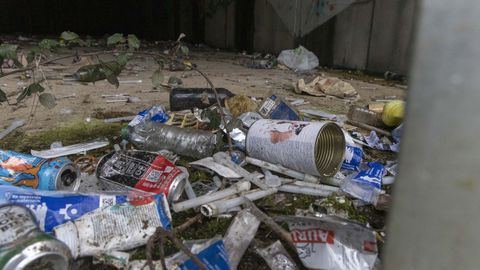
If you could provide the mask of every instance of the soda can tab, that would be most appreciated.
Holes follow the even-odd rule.
[[[98,163],[96,174],[101,185],[106,189],[112,191],[128,191],[133,189],[155,194],[164,193],[169,202],[176,201],[182,194],[189,175],[186,170],[176,166],[165,157],[157,153],[141,151],[117,151],[104,156]]]
[[[79,174],[79,170],[75,164],[65,157],[61,157],[50,159],[45,159],[26,154],[16,152],[8,150],[0,150],[0,185],[8,185],[26,188],[45,190],[69,190],[73,191],[77,189],[79,184],[78,178]]]
[[[272,95],[266,99],[260,107],[259,106],[258,112],[262,117],[270,119],[287,120],[300,120],[299,114],[297,110],[290,105],[279,97]]]
[[[68,247],[64,244],[53,237],[41,231],[38,227],[34,217],[28,208],[19,205],[5,204],[0,207],[0,229],[1,233],[0,242],[0,269],[6,270],[27,269],[42,269],[46,266],[50,269],[70,269],[72,256]]]
[[[327,216],[315,218],[294,216],[282,218],[289,224],[290,233],[298,254],[304,266],[310,269],[351,270],[370,270],[373,268],[378,252],[375,232],[371,229],[364,226],[339,217]]]

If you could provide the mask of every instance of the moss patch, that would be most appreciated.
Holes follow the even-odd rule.
[[[48,149],[53,142],[57,141],[61,141],[63,145],[69,145],[95,139],[101,137],[107,137],[111,142],[119,139],[119,134],[123,124],[115,123],[104,123],[103,121],[93,120],[88,123],[83,120],[75,120],[63,126],[53,128],[46,131],[31,133],[27,133],[20,131],[16,131],[0,141],[0,145],[1,149],[5,149],[29,153],[31,149],[39,150],[44,149]]]

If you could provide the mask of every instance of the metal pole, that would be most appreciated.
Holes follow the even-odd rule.
[[[399,168],[399,177],[395,187],[393,208],[389,222],[390,233],[386,249],[385,268],[389,270],[470,269],[480,269],[480,75],[480,6],[478,0],[421,0],[419,4],[419,16],[412,70],[405,131],[401,148]]]

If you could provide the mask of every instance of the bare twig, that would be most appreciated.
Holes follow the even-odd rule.
[[[191,218],[181,225],[176,227],[175,229],[175,233],[178,233],[183,231],[187,229],[192,225],[197,222],[203,219],[203,214],[199,213],[197,215]]]
[[[175,230],[166,230],[161,227],[157,227],[155,232],[149,239],[147,243],[146,251],[147,263],[151,270],[155,269],[154,268],[152,257],[152,252],[155,245],[157,241],[163,246],[163,238],[168,237],[178,249],[185,253],[189,257],[190,257],[195,264],[202,270],[207,270],[207,269],[197,256],[190,251],[175,235]],[[162,267],[166,267],[163,269],[167,269],[166,266],[163,266],[166,262],[162,261]],[[163,247],[161,247],[160,254],[162,257],[162,252]]]
[[[252,214],[256,216],[259,220],[269,227],[270,229],[276,233],[278,237],[279,237],[287,243],[289,247],[290,247],[294,250],[296,250],[296,248],[291,237],[290,233],[289,233],[279,225],[270,217],[264,213],[253,203],[249,200],[245,198],[245,203],[244,203],[246,207],[250,208]]]

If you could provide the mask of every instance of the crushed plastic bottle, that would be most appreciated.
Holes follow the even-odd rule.
[[[161,122],[148,121],[132,126],[130,125],[122,130],[122,137],[130,142],[138,149],[149,151],[169,150],[179,155],[199,159],[213,155],[222,138],[220,133],[215,134],[207,131],[177,127],[163,124]]]

